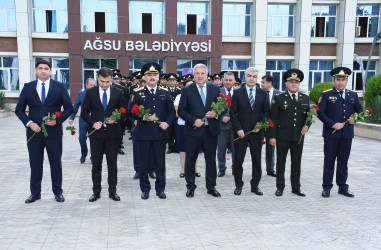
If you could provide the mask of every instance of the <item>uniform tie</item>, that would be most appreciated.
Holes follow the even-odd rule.
[[[340,95],[342,101],[344,101],[343,92],[344,91],[339,91],[339,95]]]
[[[251,109],[253,109],[254,101],[253,92],[253,88],[250,88],[249,101],[250,101]]]
[[[295,94],[292,94],[292,99],[294,103],[297,103],[296,96]]]
[[[103,97],[102,98],[102,102],[104,110],[106,110],[107,106],[107,97],[106,90],[104,90]]]
[[[153,88],[150,90],[152,95],[154,95],[154,89]]]
[[[46,95],[45,90],[45,83],[42,83],[41,96],[41,100],[42,104],[44,104]]]

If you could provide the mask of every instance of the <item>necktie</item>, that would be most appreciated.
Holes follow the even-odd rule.
[[[343,95],[343,91],[339,91],[339,95],[340,95],[342,101],[344,101]]]
[[[228,90],[228,96],[231,97],[231,90]]]
[[[103,97],[102,98],[102,102],[104,110],[106,110],[107,106],[107,97],[106,90],[104,90]]]
[[[204,86],[200,86],[200,93],[203,104],[205,107],[206,101],[206,100],[203,90]]]
[[[267,92],[267,96],[270,103],[271,105],[270,92],[271,91],[265,91]]]
[[[295,94],[292,94],[292,99],[294,103],[297,103],[296,96]]]
[[[45,92],[45,83],[42,83],[41,96],[41,100],[42,104],[44,104],[46,95]]]
[[[250,90],[249,99],[251,107],[253,110],[254,100],[253,94],[253,90],[251,87]]]
[[[150,90],[152,95],[154,95],[154,89],[153,88]]]

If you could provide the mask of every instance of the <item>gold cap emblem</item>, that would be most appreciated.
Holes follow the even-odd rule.
[[[298,77],[297,72],[296,74],[295,72],[291,74],[292,79],[293,78],[297,78]]]
[[[342,69],[339,73],[339,75],[345,75],[345,74],[343,70]]]
[[[155,67],[153,66],[151,66],[149,70],[150,71],[156,71]]]

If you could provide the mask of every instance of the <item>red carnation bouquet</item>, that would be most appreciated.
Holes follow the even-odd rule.
[[[67,131],[68,129],[71,133],[71,135],[75,135],[76,134],[76,130],[75,132],[76,128],[73,126],[67,126],[66,129]]]
[[[231,97],[227,95],[223,95],[222,93],[219,93],[219,97],[217,97],[217,101],[216,102],[212,102],[211,107],[211,111],[213,111],[217,113],[219,115],[226,109],[231,107]],[[203,123],[206,119],[206,116],[205,115],[202,119]],[[194,127],[195,130],[198,127]]]
[[[60,114],[62,113],[58,111],[56,112],[55,113],[51,115],[49,111],[48,115],[43,118],[43,122],[41,126],[41,130],[43,131],[45,137],[49,136],[48,135],[45,125],[46,122],[48,121],[52,121],[56,119],[56,118],[60,118],[62,114]],[[30,140],[34,137],[37,132],[36,132],[28,139],[27,144],[28,144]]]
[[[254,127],[254,128],[245,134],[244,137],[251,133],[252,133],[259,129],[263,129],[266,130],[270,128],[270,127],[273,128],[274,126],[274,124],[272,120],[270,118],[268,121],[266,117],[265,122],[258,122]],[[235,141],[241,139],[241,137],[239,137],[234,140]]]
[[[160,126],[160,122],[159,119],[156,115],[154,112],[154,114],[150,114],[150,109],[144,109],[146,108],[142,105],[139,105],[135,104],[132,109],[131,112],[133,114],[138,115],[139,118],[143,117],[143,120],[147,121],[151,121],[149,119],[150,116],[154,116],[155,118],[154,123],[158,123]]]
[[[365,117],[369,117],[373,112],[374,111],[370,108],[366,108],[365,110],[359,113],[354,113],[350,116],[354,118],[355,122],[364,121],[365,119]],[[331,133],[333,134],[337,131],[336,129]],[[348,120],[344,122],[344,126],[348,121]]]
[[[309,112],[307,112],[307,116],[304,126],[306,126],[309,122],[313,123],[316,121],[313,118],[313,116],[317,117],[317,111],[319,111],[320,110],[317,105],[312,105]],[[298,144],[301,144],[302,139],[304,135],[302,133],[299,139]]]
[[[116,109],[113,111],[111,116],[105,119],[105,120],[102,124],[102,126],[106,123],[111,120],[117,120],[121,118],[121,114],[126,114],[127,112],[125,108],[123,107],[122,106],[119,110],[117,109]],[[89,136],[95,132],[97,130],[95,129],[89,133],[88,136]]]

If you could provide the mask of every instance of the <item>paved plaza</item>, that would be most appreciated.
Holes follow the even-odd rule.
[[[192,199],[186,197],[185,179],[179,177],[180,163],[178,154],[171,154],[166,156],[167,176],[166,200],[159,200],[152,188],[149,200],[142,200],[140,196],[139,181],[131,179],[134,173],[132,163],[132,143],[126,137],[124,142],[126,155],[118,156],[118,193],[122,199],[119,203],[108,198],[107,185],[107,169],[104,159],[103,180],[103,191],[99,200],[93,203],[87,202],[92,192],[91,165],[88,157],[84,164],[79,164],[80,148],[77,135],[71,136],[68,131],[64,131],[63,154],[63,189],[66,202],[57,204],[51,190],[50,170],[47,155],[44,162],[44,176],[42,184],[42,199],[31,204],[25,204],[24,200],[30,195],[29,186],[30,172],[24,127],[13,113],[8,117],[0,119],[0,249],[349,249],[381,249],[381,186],[381,142],[359,137],[354,138],[349,165],[349,180],[350,190],[355,194],[355,198],[348,198],[338,194],[336,185],[332,190],[330,198],[326,199],[321,196],[323,153],[322,124],[318,122],[313,124],[305,140],[302,168],[301,185],[307,197],[300,197],[291,193],[289,175],[289,158],[286,169],[286,188],[282,197],[275,197],[275,178],[266,175],[264,171],[259,187],[263,190],[264,196],[258,196],[250,192],[251,161],[248,152],[244,167],[244,184],[242,196],[234,196],[234,179],[229,169],[226,176],[217,179],[217,190],[221,192],[222,198],[214,198],[206,193],[203,153],[198,160],[203,177],[196,179],[198,186]],[[231,166],[231,155],[227,155],[228,166]],[[264,169],[264,148],[262,158],[262,169]]]

